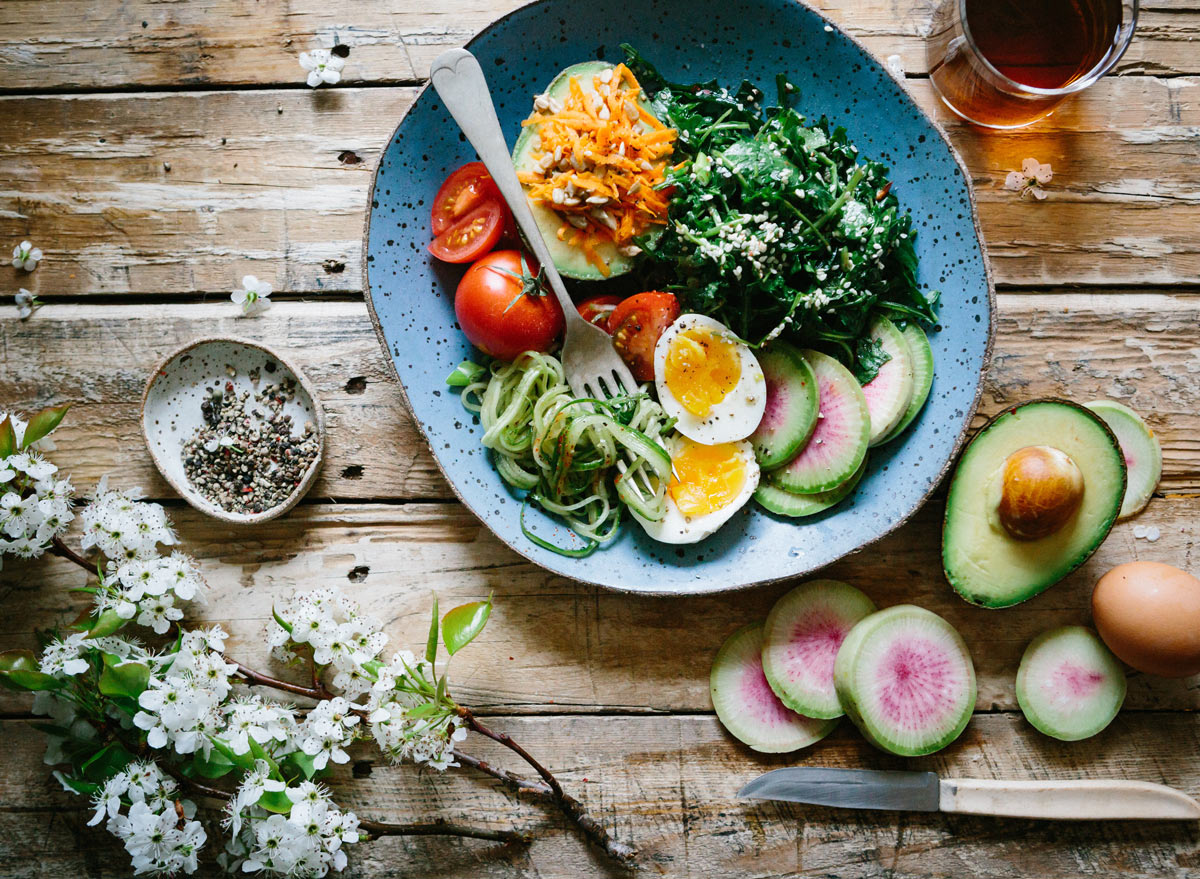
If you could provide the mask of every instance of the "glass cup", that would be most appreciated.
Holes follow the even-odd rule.
[[[1110,71],[1123,55],[1135,32],[1140,0],[1042,0],[1036,3],[1023,3],[1019,0],[944,0],[934,15],[927,43],[927,54],[931,82],[944,103],[960,117],[984,127],[1006,129],[1025,127],[1050,114],[1066,98],[1089,87]],[[1078,32],[1077,70],[1062,67],[1063,58],[1044,59],[1044,67],[1035,58],[1029,68],[1005,67],[1011,72],[1028,70],[1031,81],[1043,80],[1041,85],[1028,84],[1002,72],[979,45],[991,45],[994,57],[1006,34],[992,32],[972,34],[970,23],[993,25],[998,19],[995,13],[1006,14],[1023,6],[1077,15]],[[1043,45],[1055,44],[1057,50],[1068,54],[1076,44],[1058,34],[1045,33]],[[1019,32],[1014,28],[1009,46],[1018,52],[1029,50],[1028,29]],[[1045,85],[1058,77],[1059,84],[1052,88]]]

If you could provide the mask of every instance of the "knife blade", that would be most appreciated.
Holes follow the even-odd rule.
[[[1061,820],[1200,820],[1200,803],[1180,791],[1159,784],[1125,780],[1015,781],[982,779],[940,779],[934,772],[793,767],[770,771],[747,784],[737,793],[740,798],[775,800],[845,808],[952,813]]]

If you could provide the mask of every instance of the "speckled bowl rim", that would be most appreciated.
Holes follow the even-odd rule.
[[[307,494],[323,463],[326,432],[324,407],[310,380],[294,363],[263,343],[235,336],[207,336],[194,340],[175,350],[160,361],[149,376],[142,393],[140,408],[140,419],[143,439],[157,470],[182,499],[194,508],[211,517],[230,524],[247,526],[263,523],[276,518],[291,510]],[[275,360],[293,375],[311,401],[318,442],[317,454],[299,484],[284,502],[261,513],[253,514],[230,513],[215,506],[203,505],[193,498],[194,489],[187,485],[182,485],[167,472],[151,440],[147,426],[146,404],[151,390],[172,361],[197,348],[215,343],[233,344],[259,350]]]
[[[917,103],[907,89],[905,78],[896,74],[862,43],[819,10],[800,0],[794,0],[863,52],[867,58],[898,83],[905,100],[925,119],[941,139],[959,169],[966,187],[972,222],[979,246],[986,283],[989,315],[988,333],[972,403],[966,411],[947,460],[927,490],[908,511],[878,535],[818,566],[777,576],[726,585],[718,583],[698,589],[647,590],[628,588],[578,577],[568,577],[576,582],[630,595],[666,597],[684,597],[740,591],[808,576],[867,549],[895,532],[908,522],[927,504],[956,463],[982,398],[985,377],[992,361],[997,319],[995,282],[981,226],[972,178],[966,164],[942,125]],[[414,97],[388,138],[376,162],[367,196],[361,262],[365,299],[369,316],[383,350],[387,367],[398,387],[404,404],[423,438],[436,466],[458,501],[472,513],[488,531],[494,534],[484,517],[465,499],[437,456],[423,424],[413,409],[406,390],[393,361],[387,339],[373,303],[368,260],[372,210],[381,162],[387,149],[396,138],[408,115],[431,85],[428,81]],[[547,0],[533,0],[490,22],[464,45],[468,49],[482,37],[509,18]],[[531,563],[556,576],[568,576],[546,567],[520,547],[497,537],[500,541]]]

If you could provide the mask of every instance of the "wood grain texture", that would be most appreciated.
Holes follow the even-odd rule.
[[[140,434],[138,401],[149,372],[168,352],[201,335],[225,333],[262,339],[292,358],[313,381],[330,417],[326,461],[309,499],[446,499],[452,496],[407,413],[361,302],[281,302],[255,320],[239,319],[231,302],[161,306],[48,304],[26,323],[4,316],[0,321],[0,399],[27,410],[68,400],[76,407],[55,435],[61,450],[54,456],[87,488],[120,459],[123,477],[144,487],[153,498],[174,496],[152,465]],[[1005,406],[1038,396],[1063,396],[1083,401],[1103,397],[1122,401],[1144,414],[1165,447],[1162,491],[1200,491],[1200,355],[1196,347],[1196,328],[1200,321],[1200,296],[1174,296],[1123,291],[1110,294],[1001,294],[996,348],[976,426]]]
[[[361,293],[361,227],[372,170],[394,126],[417,93],[415,88],[338,89],[8,97],[0,99],[0,240],[30,238],[46,252],[46,260],[23,283],[40,296],[106,296],[129,293],[168,297],[225,296],[247,272],[268,280],[284,295]],[[982,134],[941,108],[927,81],[911,80],[911,92],[946,124],[974,177],[983,227],[998,283],[1013,285],[1078,284],[1168,284],[1200,282],[1200,244],[1192,232],[1200,223],[1200,194],[1195,171],[1200,164],[1200,78],[1127,77],[1106,79],[1042,124],[1022,132]],[[1004,177],[1030,154],[1053,165],[1056,175],[1048,201],[1023,200],[1003,187]]]
[[[263,638],[273,605],[300,591],[340,585],[385,625],[391,650],[419,648],[427,632],[431,590],[444,609],[495,592],[496,610],[482,638],[454,659],[454,693],[468,705],[490,711],[543,712],[669,712],[710,710],[707,671],[723,638],[740,626],[763,618],[788,584],[729,594],[680,598],[623,595],[583,585],[546,572],[512,552],[458,504],[304,505],[281,519],[250,529],[225,526],[185,508],[172,511],[184,550],[198,557],[209,585],[208,606],[191,610],[192,618],[218,621],[231,632],[229,651],[242,663],[265,670],[271,665]],[[1119,524],[1094,557],[1068,579],[1017,609],[997,611],[969,606],[946,585],[940,566],[941,501],[935,500],[908,525],[863,553],[833,565],[821,574],[859,586],[881,607],[913,602],[946,617],[963,635],[973,655],[979,679],[979,710],[1015,710],[1014,680],[1020,656],[1032,637],[1052,627],[1088,622],[1091,590],[1099,576],[1119,563],[1138,559],[1166,561],[1184,568],[1197,568],[1194,522],[1200,514],[1200,498],[1172,497],[1154,500],[1139,519]],[[67,623],[88,606],[89,598],[67,591],[84,583],[84,572],[62,560],[47,558],[37,562],[6,561],[0,576],[0,605],[21,608],[21,614],[0,620],[0,643],[32,648],[34,629]],[[1178,681],[1131,675],[1127,705],[1130,709],[1200,709],[1200,677]],[[1134,524],[1157,526],[1163,535],[1155,544],[1133,537]],[[12,704],[12,696],[3,697],[0,712]]]
[[[1133,778],[1169,784],[1193,795],[1200,793],[1200,718],[1193,714],[1126,714],[1090,743],[1055,743],[1032,730],[1018,715],[977,715],[957,744],[934,757],[904,760],[875,753],[848,725],[801,754],[789,758],[755,755],[727,737],[712,716],[497,718],[493,721],[545,761],[613,832],[641,848],[642,875],[705,879],[781,879],[785,877],[837,877],[841,879],[1071,879],[1085,875],[1139,879],[1186,879],[1200,863],[1200,835],[1194,822],[1057,823],[935,814],[897,814],[737,801],[735,790],[764,770],[793,763],[827,766],[929,769],[948,777]],[[349,879],[468,879],[535,876],[550,879],[629,876],[604,864],[550,812],[495,790],[490,782],[460,769],[435,780],[408,767],[380,767],[359,747],[353,781],[345,766],[333,783],[340,800],[365,817],[396,821],[446,819],[490,826],[531,828],[539,837],[529,849],[510,852],[483,843],[433,839],[393,839],[351,846]],[[84,801],[61,792],[41,764],[40,739],[10,720],[0,726],[11,746],[0,786],[0,861],[11,879],[56,879],[86,875],[95,879],[128,875],[127,858],[109,835],[83,825],[90,813]],[[510,766],[507,753],[471,738],[471,752]]]
[[[0,71],[9,87],[37,90],[70,88],[91,90],[146,86],[303,84],[303,74],[296,57],[300,51],[343,43],[352,49],[344,74],[350,84],[396,84],[425,79],[431,59],[446,49],[461,45],[494,19],[523,4],[509,0],[446,0],[436,3],[413,3],[400,0],[343,6],[314,0],[294,0],[288,3],[250,3],[245,0],[198,0],[167,4],[146,0],[99,6],[86,0],[7,0],[0,8]],[[811,3],[882,58],[899,53],[909,73],[921,76],[927,69],[923,37],[935,3],[930,0],[817,0]],[[1200,10],[1194,0],[1157,0],[1143,4],[1137,37],[1118,67],[1119,73],[1173,75],[1200,72],[1200,58],[1193,42],[1200,33]],[[89,22],[85,33],[77,25],[82,18]]]

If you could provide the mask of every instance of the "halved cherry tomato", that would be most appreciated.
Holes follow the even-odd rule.
[[[433,236],[439,236],[485,200],[491,200],[504,203],[499,190],[482,162],[471,162],[454,171],[442,184],[433,201],[431,222]]]
[[[584,319],[608,332],[609,330],[608,324],[609,318],[617,305],[622,301],[622,297],[614,294],[606,294],[589,298],[577,306],[578,312]]]
[[[504,230],[506,208],[498,202],[488,200],[483,202],[440,234],[428,247],[430,254],[443,261],[453,263],[464,263],[474,261],[493,249],[498,242]]]
[[[524,351],[548,352],[563,331],[564,316],[556,297],[548,290],[541,290],[535,279],[538,273],[537,262],[515,250],[503,250],[489,253],[469,268],[458,285],[455,297],[455,314],[468,340],[485,353],[502,360],[511,361]]]
[[[680,307],[675,295],[665,292],[652,291],[633,295],[623,300],[610,315],[608,329],[613,338],[614,347],[629,367],[636,380],[643,382],[654,380],[654,349],[663,331],[679,317]]]

